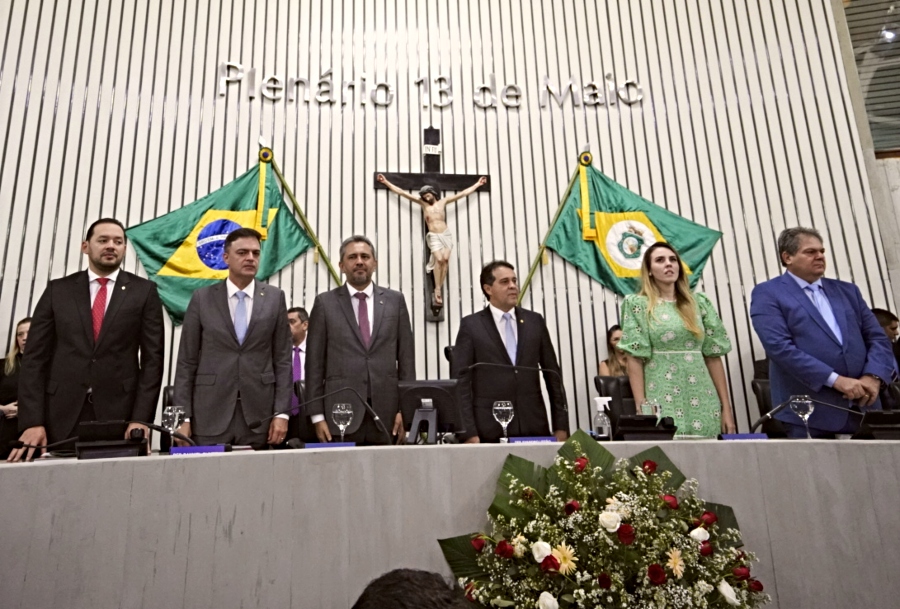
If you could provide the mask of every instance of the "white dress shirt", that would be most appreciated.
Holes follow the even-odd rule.
[[[90,298],[91,308],[93,309],[94,302],[101,286],[97,280],[97,279],[101,277],[89,269],[87,271],[89,279]],[[116,269],[115,271],[106,277],[109,280],[106,285],[107,289],[107,297],[104,312],[108,309],[109,304],[120,270]]]
[[[246,311],[246,319],[249,326],[252,315],[253,302],[254,298],[255,280],[253,280],[242,290],[238,288],[229,277],[226,281],[226,286],[228,298],[228,302],[232,323],[234,323],[235,311],[239,299],[236,295],[237,291],[242,291],[247,295],[244,300]]]
[[[502,318],[505,312],[489,303],[489,308],[495,322],[498,331],[505,347],[509,350],[509,345],[506,344],[507,321]],[[508,311],[511,316],[511,323],[516,341],[518,343],[518,335],[517,320],[515,312],[515,306]]]

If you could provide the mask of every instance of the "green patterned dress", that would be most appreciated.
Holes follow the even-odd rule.
[[[721,357],[731,351],[731,344],[721,320],[708,298],[703,293],[695,293],[700,321],[700,326],[704,333],[702,341],[686,330],[674,302],[658,301],[652,316],[648,316],[648,298],[637,295],[626,296],[622,306],[622,337],[619,346],[622,350],[644,361],[645,396],[649,400],[658,400],[664,416],[672,417],[679,430],[678,435],[715,437],[721,430],[721,404],[703,357]]]

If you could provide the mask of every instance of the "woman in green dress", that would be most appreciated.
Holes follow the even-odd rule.
[[[641,288],[638,294],[627,296],[622,305],[622,338],[618,347],[628,353],[628,372],[636,406],[647,400],[659,402],[663,416],[673,417],[678,429],[678,435],[715,437],[720,433],[736,432],[733,413],[730,403],[724,366],[721,358],[731,350],[731,345],[721,320],[707,297],[703,293],[692,294],[680,257],[670,245],[658,241],[645,251],[641,269]]]

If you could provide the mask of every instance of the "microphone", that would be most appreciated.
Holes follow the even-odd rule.
[[[508,364],[485,362],[477,362],[464,369],[471,370],[481,367],[491,367],[512,370],[521,370],[532,371],[542,373],[550,373],[556,376],[559,380],[561,388],[561,396],[563,410],[568,413],[568,407],[564,389],[562,375],[557,371],[552,369],[546,368],[523,366]]]
[[[128,421],[127,424],[131,424],[134,423],[139,424],[168,435],[188,443],[192,447],[197,445],[188,437],[176,431],[171,431],[164,427],[155,424],[142,421]]]
[[[302,401],[302,406],[313,403],[344,392],[350,392],[356,396],[372,416],[376,425],[385,435],[388,439],[388,444],[393,444],[393,439],[391,435],[384,426],[380,418],[368,402],[354,389],[350,387],[344,387],[312,399]],[[289,414],[296,408],[292,406],[284,410],[278,411],[269,416],[259,420],[255,420],[248,423],[249,428],[255,430],[279,415],[285,414]]]
[[[776,414],[790,405],[791,399],[780,404],[761,417],[751,426],[750,433],[752,433],[766,421],[772,418]],[[810,401],[820,405],[839,410],[858,415],[859,416],[865,416],[862,412],[833,404],[810,398]]]
[[[49,449],[71,443],[76,441],[80,438],[76,436],[70,438],[42,446],[38,445],[26,444],[20,440],[13,440],[8,443],[9,447],[13,449],[28,448],[49,450]]]

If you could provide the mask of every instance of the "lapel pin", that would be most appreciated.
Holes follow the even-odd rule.
[[[121,286],[121,290],[125,291],[124,290],[126,289],[125,286]]]
[[[520,324],[524,323],[524,321],[525,320],[521,319],[519,321]]]
[[[378,303],[383,305],[385,303],[382,301],[378,301],[380,302]]]

